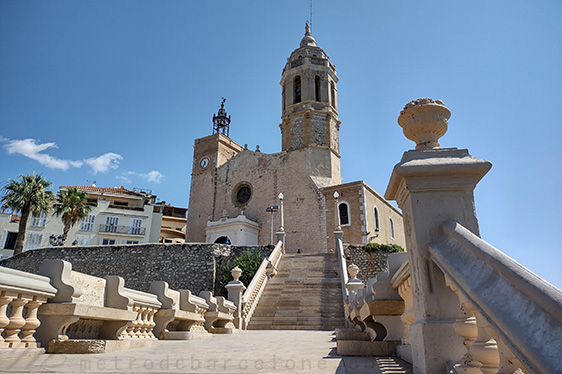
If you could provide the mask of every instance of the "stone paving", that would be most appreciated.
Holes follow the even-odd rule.
[[[112,353],[83,355],[49,354],[30,356],[28,350],[0,350],[0,372],[5,373],[243,373],[316,373],[361,374],[365,373],[398,374],[412,374],[411,368],[402,361],[392,358],[358,357],[343,357],[336,354],[336,345],[333,332],[325,331],[243,331],[230,335],[213,335],[210,339],[186,341],[158,341],[154,346]]]

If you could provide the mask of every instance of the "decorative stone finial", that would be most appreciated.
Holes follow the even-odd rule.
[[[312,37],[309,24],[308,25],[308,21],[305,26],[305,35],[303,38],[300,43],[300,47],[308,47],[306,46],[312,47],[316,47],[317,45],[315,39]]]
[[[237,266],[231,270],[231,274],[233,278],[234,281],[239,281],[239,279],[242,273],[242,270]]]
[[[440,148],[438,140],[446,133],[448,126],[448,120],[451,114],[447,107],[439,100],[435,100],[428,98],[421,98],[408,103],[401,112],[398,121],[399,125],[403,128],[403,132],[406,137],[416,143],[416,150]]]
[[[357,275],[359,272],[359,268],[357,265],[353,264],[352,264],[348,266],[348,272],[350,276],[353,280],[357,279]]]

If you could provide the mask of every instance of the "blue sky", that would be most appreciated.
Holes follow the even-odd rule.
[[[303,35],[305,21],[310,18],[308,0],[262,1],[0,1],[0,182],[35,171],[44,175],[54,185],[85,185],[96,179],[97,185],[152,189],[159,198],[177,206],[188,206],[193,139],[212,134],[211,119],[224,95],[232,119],[230,135],[237,142],[270,153],[280,151],[281,74],[284,63]],[[393,167],[413,144],[404,137],[396,120],[404,104],[421,96],[443,100],[452,113],[447,134],[440,140],[443,147],[468,148],[472,155],[492,161],[493,168],[475,190],[476,207],[483,238],[554,284],[562,286],[561,222],[562,200],[560,195],[562,122],[562,1],[461,2],[445,1],[428,2],[355,0],[345,1],[315,1],[311,33],[337,66],[343,182],[363,180],[383,194]]]

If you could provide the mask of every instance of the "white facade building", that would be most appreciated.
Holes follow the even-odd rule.
[[[159,241],[162,218],[162,213],[155,210],[146,196],[136,191],[127,190],[123,187],[117,188],[106,188],[94,186],[77,186],[77,188],[87,194],[88,203],[93,207],[88,216],[70,229],[65,245],[94,245],[155,243]],[[38,217],[29,217],[23,250],[27,250],[50,246],[50,235],[61,235],[63,231],[63,224],[61,218],[50,214],[43,214]],[[0,258],[12,256],[19,223],[19,215],[4,212],[0,214]],[[61,191],[71,186],[61,186]]]

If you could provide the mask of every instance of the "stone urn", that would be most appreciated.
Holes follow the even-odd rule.
[[[399,125],[403,128],[403,132],[406,137],[416,143],[416,150],[440,148],[438,140],[446,133],[448,126],[448,120],[451,114],[447,107],[439,100],[435,100],[428,98],[413,100],[407,104],[401,112],[398,121]]]
[[[231,274],[234,280],[235,281],[239,281],[239,279],[242,273],[242,270],[237,266],[231,270]]]

